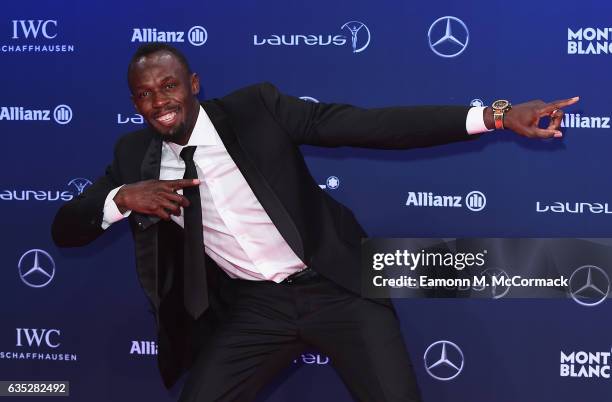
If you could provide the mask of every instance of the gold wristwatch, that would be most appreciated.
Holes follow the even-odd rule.
[[[504,129],[504,117],[505,113],[509,111],[512,107],[510,101],[506,100],[496,100],[492,105],[494,121],[495,125],[495,129]]]

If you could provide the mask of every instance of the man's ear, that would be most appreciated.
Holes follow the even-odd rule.
[[[200,80],[198,75],[196,74],[198,73],[192,73],[191,78],[191,89],[192,93],[194,96],[199,94],[200,90]]]

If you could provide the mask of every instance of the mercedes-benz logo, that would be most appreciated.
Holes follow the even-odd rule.
[[[369,46],[371,38],[370,32],[367,26],[363,22],[357,21],[349,21],[341,26],[341,29],[348,29],[351,34],[351,40],[350,42],[352,47],[353,53],[359,53],[365,50]],[[364,44],[360,46],[358,42],[358,32],[363,32],[367,37]],[[362,39],[361,43],[364,42]]]
[[[431,25],[428,31],[428,40],[430,48],[434,53],[441,57],[450,58],[460,55],[467,47],[469,40],[469,31],[466,25],[458,18],[451,16],[446,16],[438,19]]]
[[[30,287],[35,288],[40,288],[49,284],[53,279],[55,272],[55,264],[53,259],[46,251],[39,249],[31,249],[22,255],[18,263],[18,270],[21,280]]]
[[[448,381],[457,377],[463,369],[464,365],[464,356],[462,351],[455,343],[445,340],[441,340],[430,345],[426,350],[424,354],[424,362],[427,373],[434,378],[441,381]]]
[[[300,99],[308,102],[319,103],[319,99],[318,101],[316,98],[308,96],[302,96],[298,98]]]
[[[499,299],[505,296],[510,290],[510,286],[504,284],[498,286],[494,281],[493,283],[493,278],[504,278],[504,280],[510,279],[509,275],[503,270],[498,268],[486,268],[482,273],[482,275],[487,277],[487,283],[489,283],[489,287],[492,299]]]
[[[610,289],[610,280],[608,275],[602,268],[592,265],[586,265],[578,268],[574,271],[570,277],[568,287],[571,298],[579,304],[585,306],[595,306],[603,302],[608,296]]]

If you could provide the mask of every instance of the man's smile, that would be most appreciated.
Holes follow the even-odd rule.
[[[162,125],[167,126],[171,126],[175,124],[177,120],[178,113],[176,108],[175,110],[163,112],[163,113],[155,117],[155,120]]]

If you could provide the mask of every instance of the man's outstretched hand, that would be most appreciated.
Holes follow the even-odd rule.
[[[189,201],[183,196],[176,193],[176,190],[199,185],[200,181],[196,179],[180,179],[176,180],[148,180],[125,185],[119,190],[113,199],[119,210],[123,213],[129,210],[149,215],[155,215],[164,220],[169,220],[171,215],[180,216],[181,212],[180,207],[189,207]]]
[[[513,105],[511,109],[505,113],[504,120],[504,128],[511,130],[523,136],[531,138],[559,138],[563,136],[559,129],[564,115],[562,108],[575,104],[579,100],[578,96],[570,99],[559,100],[548,103],[538,100],[531,101],[524,103]],[[489,107],[485,109],[485,125],[490,129],[494,128],[493,109]],[[538,125],[541,118],[546,116],[550,117],[550,122],[547,128],[539,128]]]

